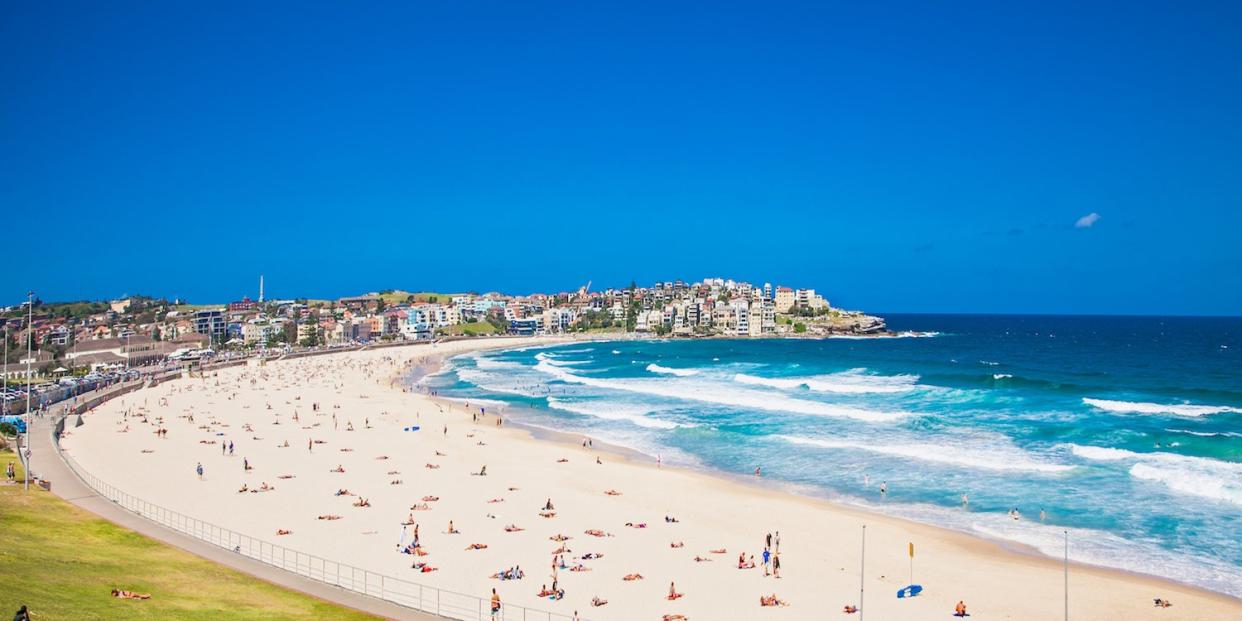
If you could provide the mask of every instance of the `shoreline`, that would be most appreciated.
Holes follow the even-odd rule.
[[[634,467],[658,470],[673,470],[739,487],[748,492],[792,497],[814,505],[821,505],[832,511],[848,513],[861,520],[891,520],[916,528],[932,529],[939,537],[960,538],[963,546],[984,546],[997,553],[1011,555],[1037,563],[1044,567],[1061,569],[1062,561],[1045,553],[1034,546],[1020,542],[971,533],[910,518],[882,513],[817,495],[797,492],[799,486],[782,482],[764,483],[761,478],[718,470],[679,465],[662,464],[658,466],[652,463],[654,457],[635,449],[592,438],[595,451],[609,454]],[[1168,578],[1119,568],[1093,564],[1070,559],[1070,569],[1098,573],[1104,576],[1112,574],[1157,585],[1170,585],[1196,591],[1207,597],[1219,597],[1223,602],[1242,603],[1242,593],[1236,596]],[[505,426],[525,433],[528,439],[537,442],[549,442],[568,449],[581,449],[580,438],[590,436],[550,429],[517,421],[510,422],[506,419]],[[450,356],[440,356],[429,362],[430,369],[421,377],[412,381],[409,386],[414,387],[424,378],[439,372]],[[465,409],[459,397],[427,396],[447,408],[454,406]],[[520,412],[528,407],[506,403],[500,415],[512,409]],[[857,338],[900,338],[895,336],[861,336]],[[917,338],[932,336],[937,333],[921,333]],[[508,348],[497,347],[490,350]]]
[[[567,614],[572,608],[590,619],[649,617],[670,611],[711,618],[736,613],[738,603],[756,607],[753,596],[773,591],[793,602],[790,608],[761,609],[781,619],[818,614],[857,597],[857,525],[868,524],[867,608],[885,616],[933,616],[963,596],[976,615],[996,613],[1034,619],[1059,609],[1061,563],[1035,550],[1021,552],[987,538],[857,508],[720,473],[649,463],[638,453],[601,443],[590,450],[580,447],[580,434],[509,425],[496,429],[491,416],[471,425],[464,404],[422,394],[404,382],[416,364],[427,374],[449,357],[474,350],[539,346],[536,342],[480,341],[441,344],[434,351],[397,349],[349,352],[222,370],[217,377],[176,380],[128,398],[131,406],[159,393],[174,401],[166,410],[176,438],[202,432],[179,421],[188,412],[256,425],[256,432],[233,436],[239,429],[216,430],[249,445],[251,435],[301,433],[292,426],[258,428],[263,418],[300,408],[311,419],[298,399],[337,401],[355,424],[366,413],[367,427],[352,435],[327,428],[312,430],[313,436],[392,454],[393,447],[443,446],[445,471],[423,471],[419,457],[405,475],[426,491],[445,482],[443,507],[438,503],[426,536],[440,572],[411,578],[477,595],[496,586],[509,602]],[[266,537],[278,527],[297,531],[287,542],[330,558],[355,558],[369,568],[411,579],[391,549],[356,531],[358,523],[396,539],[391,525],[403,488],[367,489],[369,478],[355,478],[377,467],[337,453],[278,451],[267,441],[242,449],[263,473],[247,479],[228,472],[241,464],[193,444],[176,454],[139,455],[138,447],[162,447],[144,434],[114,436],[106,421],[119,422],[124,402],[100,407],[67,443],[79,462],[106,481],[129,484],[136,494],[175,505],[179,510]],[[532,576],[520,583],[489,581],[482,576],[520,559],[523,567],[540,567],[549,543],[512,534],[469,535],[492,545],[496,552],[462,553],[434,531],[445,517],[456,518],[463,532],[491,533],[517,501],[532,509],[546,495],[554,496],[563,514],[551,523],[514,515],[504,518],[536,531],[575,522],[566,532],[577,535],[584,526],[617,528],[623,513],[657,522],[648,531],[682,531],[688,549],[672,551],[643,531],[616,530],[616,540],[576,540],[570,543],[601,547],[609,554],[594,573],[563,575],[573,604],[530,597],[541,578]],[[1157,577],[1074,562],[1070,600],[1079,616],[1135,620],[1151,609],[1151,597],[1171,598],[1177,606],[1160,618],[1235,618],[1242,604],[1226,595]],[[729,567],[734,556],[706,564],[686,563],[691,552],[758,540],[765,524],[785,533],[794,548],[782,554],[790,574],[775,582]],[[370,518],[378,512],[341,507],[348,528],[297,517],[325,510],[324,486],[349,483],[390,514],[381,521]],[[904,583],[906,539],[920,545],[919,575],[930,588],[914,601],[897,604],[891,594],[872,596]],[[745,597],[669,604],[659,595],[669,576],[694,595],[716,590]],[[199,458],[226,477],[203,484],[184,479],[185,458]],[[473,514],[482,499],[497,493],[508,499],[492,522]],[[275,495],[236,495],[236,484],[244,479],[257,486],[261,477],[278,484]],[[656,580],[624,585],[609,570],[638,569]],[[383,433],[416,415],[426,430],[418,435]],[[230,380],[237,381],[236,404],[220,409],[229,389],[218,387]],[[493,466],[496,479],[464,476],[481,463]],[[1014,583],[1028,584],[1031,595],[1016,601],[1005,591]],[[627,494],[605,501],[599,491],[609,481]],[[660,510],[678,515],[686,527],[657,523]],[[614,600],[608,607],[591,608],[586,599],[594,593]],[[94,453],[113,443],[128,448],[111,459]],[[338,460],[349,465],[350,475],[323,474]],[[523,489],[506,493],[491,486],[507,479]],[[605,467],[580,462],[583,455],[603,457]],[[290,482],[271,479],[282,470],[300,475]],[[551,465],[557,454],[575,458],[572,465]],[[440,421],[452,426],[453,434],[439,438]],[[821,601],[827,587],[833,593],[830,607]],[[883,543],[903,547],[900,556]]]

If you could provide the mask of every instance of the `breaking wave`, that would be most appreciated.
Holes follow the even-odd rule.
[[[1083,402],[1098,409],[1113,412],[1161,415],[1165,414],[1190,417],[1199,417],[1223,413],[1242,413],[1242,408],[1223,406],[1183,404],[1164,404],[1108,400],[1089,398],[1083,398]]]
[[[1047,473],[1054,473],[1072,470],[1074,466],[1041,461],[1017,447],[1009,445],[985,446],[981,445],[963,446],[953,446],[942,444],[908,443],[896,444],[879,441],[844,441],[781,435],[781,439],[793,444],[812,446],[829,449],[859,450],[873,453],[969,468],[1003,471],[1021,471]]]

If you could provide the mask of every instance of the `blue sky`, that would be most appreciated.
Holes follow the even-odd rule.
[[[330,297],[380,289],[541,291],[717,276],[819,288],[836,304],[881,311],[1191,314],[1242,314],[1242,3],[799,3],[395,3],[389,7],[337,3],[7,3],[0,8],[0,191],[7,258],[0,303],[17,302],[32,287],[46,300],[106,297],[138,292],[208,302],[255,295],[260,272],[274,297]]]

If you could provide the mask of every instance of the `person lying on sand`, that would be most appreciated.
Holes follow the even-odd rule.
[[[684,548],[684,542],[671,542],[670,544],[670,548],[677,549]]]
[[[591,569],[580,563],[571,566],[567,569],[572,572],[587,572],[591,571]]]
[[[599,559],[605,556],[601,553],[586,553],[581,556],[581,559],[586,560]]]
[[[584,530],[585,534],[595,537],[612,537],[613,535],[604,531],[597,529],[589,529],[585,531]]]
[[[629,581],[642,580],[645,578],[641,574],[637,573],[630,573],[623,577],[623,581]]]
[[[662,621],[688,621],[687,617],[681,614],[664,614],[662,617]]]
[[[390,458],[386,455],[381,455],[374,458],[377,460],[387,460]]]
[[[478,550],[487,549],[489,545],[485,544],[473,543],[466,548],[467,551],[474,550]]]
[[[520,566],[515,566],[506,570],[502,570],[490,576],[492,579],[507,580],[519,580],[524,578],[524,573],[520,568]]]
[[[430,463],[426,463],[424,468],[431,469],[438,469],[441,467],[438,465]]]
[[[513,524],[509,524],[504,528],[505,532],[520,532],[525,530],[524,528],[517,526]]]
[[[848,604],[843,607],[843,613],[848,614],[853,614],[858,612],[858,608],[853,605]]]
[[[1155,607],[1166,608],[1173,606],[1170,601],[1166,599],[1160,598],[1154,598],[1154,603]]]
[[[539,513],[540,516],[546,518],[553,518],[557,515],[555,511],[544,511]]]
[[[430,495],[422,497],[422,501],[427,502],[433,502],[438,501],[441,499],[437,496],[433,496]]]
[[[612,496],[618,496],[622,495],[622,493],[614,489],[610,489],[603,492],[607,495]]]
[[[403,484],[403,480],[399,479],[394,479],[389,482],[390,485],[401,485]]]
[[[363,498],[359,498],[359,500],[353,503],[353,506],[358,507],[370,507],[371,505],[367,499]]]
[[[609,602],[607,600],[599,598],[598,596],[594,596],[592,600],[591,605],[595,607],[604,606]]]
[[[697,562],[712,562],[712,559],[705,557],[698,556],[696,555],[693,560]]]
[[[420,503],[411,506],[409,510],[430,510],[431,506],[427,503]]]
[[[563,542],[572,539],[572,537],[561,534],[556,535],[549,538],[552,541]]]
[[[286,529],[278,529],[276,533],[279,536],[290,535],[293,531]]]
[[[345,472],[344,468],[340,465],[338,463],[338,466],[334,469],[330,470],[330,472],[335,473],[343,473]]]
[[[685,596],[683,593],[678,593],[675,588],[675,584],[672,582],[670,582],[669,595],[668,593],[667,599],[671,601],[679,599]]]
[[[338,515],[329,514],[325,514],[327,515],[322,515],[318,516],[318,520],[336,520],[343,519]]]
[[[278,479],[290,479],[295,478],[295,475],[289,474],[284,474],[282,475],[278,475]]]
[[[505,501],[503,498],[494,498],[487,501],[489,503],[501,503]]]
[[[675,517],[666,515],[665,518],[665,522],[668,523],[679,523],[679,520]]]
[[[727,550],[725,548],[721,548],[719,549],[715,549],[709,550],[709,553],[714,554],[726,554]]]
[[[550,590],[547,588],[546,584],[540,586],[541,587],[540,591],[537,596],[542,598],[543,597],[548,597],[554,595],[556,591]]]
[[[334,495],[339,496],[351,496],[355,495],[346,488],[341,488],[336,491]]]
[[[413,569],[417,569],[422,573],[428,573],[433,572],[438,570],[438,568],[430,566],[430,565],[424,562],[415,562],[412,566]]]
[[[129,599],[146,600],[151,598],[151,595],[146,593],[139,593],[113,588],[110,593],[114,597],[124,599]]]
[[[638,529],[643,529],[647,527],[647,524],[644,522],[639,523],[627,522],[625,526]]]
[[[767,607],[772,606],[788,606],[788,603],[778,599],[774,593],[768,596],[761,596],[760,599],[761,606]]]
[[[391,476],[394,475],[399,475],[401,471],[396,470],[392,470],[387,472],[387,474]]]
[[[557,460],[557,463],[567,463],[570,461],[566,458],[561,458]]]

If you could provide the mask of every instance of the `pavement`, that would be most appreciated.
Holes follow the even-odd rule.
[[[416,611],[384,601],[306,578],[266,564],[172,530],[124,509],[94,492],[69,468],[55,448],[52,437],[53,425],[51,420],[40,418],[34,422],[28,435],[32,450],[33,472],[51,483],[51,492],[73,504],[117,525],[268,582],[329,602],[388,619],[418,621],[442,621],[443,617]]]

